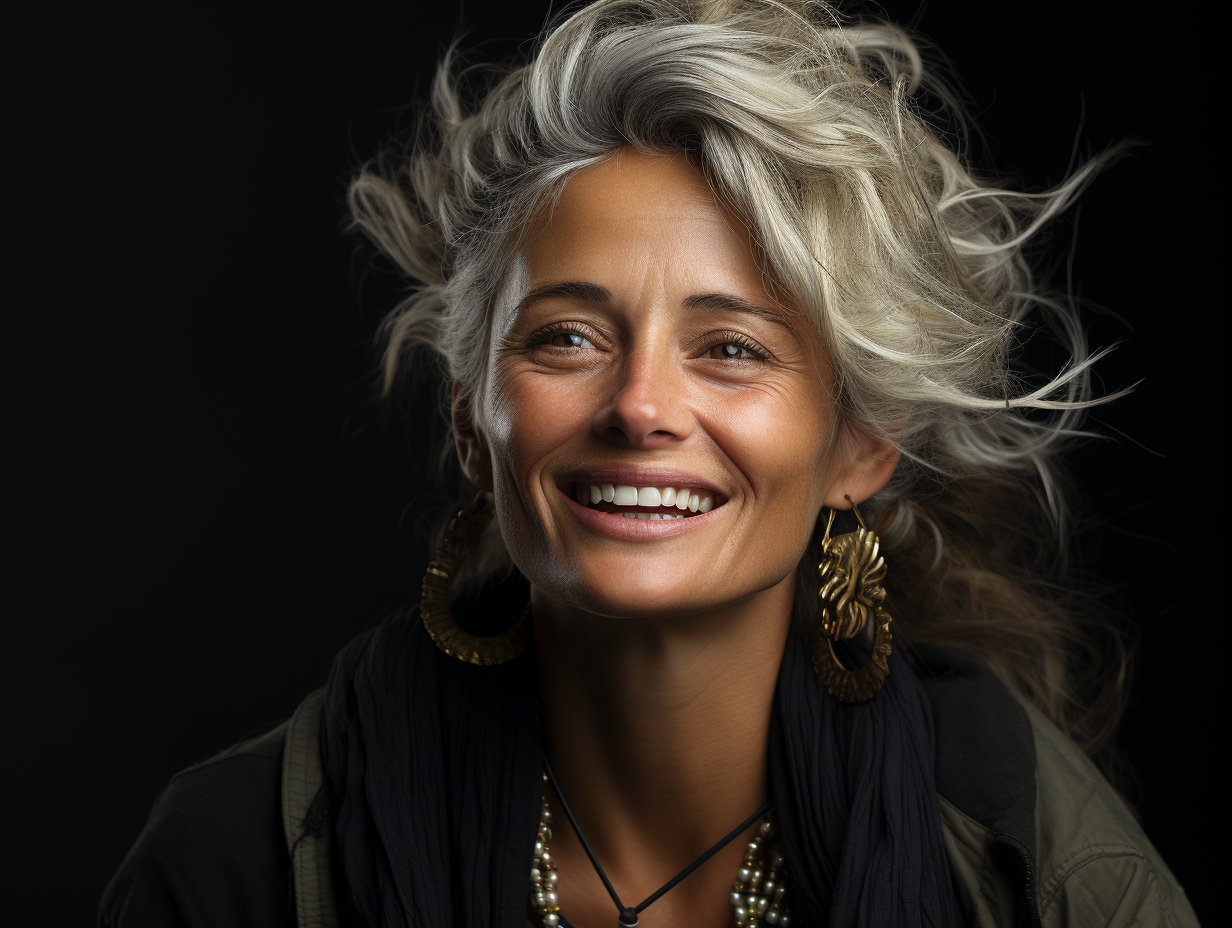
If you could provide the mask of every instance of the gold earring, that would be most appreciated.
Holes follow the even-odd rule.
[[[492,517],[492,507],[484,493],[480,492],[468,506],[457,514],[448,527],[423,579],[420,612],[424,627],[438,648],[451,657],[477,665],[488,666],[505,663],[520,656],[529,642],[530,602],[526,605],[518,619],[511,628],[496,636],[484,637],[466,632],[457,625],[448,609],[447,597],[454,574],[480,538]]]
[[[822,634],[813,644],[813,666],[818,679],[834,698],[846,703],[867,702],[880,690],[889,673],[888,661],[891,649],[891,616],[881,607],[887,593],[882,585],[888,569],[879,552],[879,539],[876,533],[866,529],[853,501],[847,496],[860,527],[857,531],[830,538],[835,512],[830,511],[822,543],[824,559],[818,567],[822,584],[819,596],[821,606]],[[865,628],[870,618],[875,624],[875,636],[872,654],[867,664],[859,670],[849,671],[838,661],[833,649],[833,641],[851,639]]]

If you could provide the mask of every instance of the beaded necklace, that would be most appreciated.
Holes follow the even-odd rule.
[[[766,813],[757,833],[748,844],[729,898],[737,928],[759,928],[766,926],[789,928],[792,924],[786,881],[787,871],[771,808]],[[540,819],[530,875],[529,909],[545,928],[558,928],[562,923],[558,898],[559,883],[555,860],[550,851],[553,817],[548,803],[549,777],[545,772]],[[626,909],[620,916],[619,926],[637,926],[636,910]],[[675,882],[673,882],[642,904],[643,909]]]

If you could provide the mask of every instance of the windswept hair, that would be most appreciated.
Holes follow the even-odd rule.
[[[480,398],[488,388],[489,315],[522,232],[576,172],[629,146],[645,152],[684,152],[705,176],[718,200],[744,220],[786,307],[820,334],[833,366],[844,426],[893,442],[903,455],[891,482],[862,509],[882,534],[897,642],[941,646],[985,661],[1096,757],[1109,745],[1123,707],[1128,657],[1114,628],[1068,597],[1061,584],[1069,506],[1058,455],[1077,436],[1083,410],[1092,404],[1089,354],[1074,308],[1043,293],[1023,250],[1047,222],[1067,207],[1111,154],[1095,157],[1049,192],[1019,192],[965,164],[963,111],[907,33],[891,24],[848,21],[827,4],[805,0],[602,0],[570,11],[542,35],[525,65],[488,72],[482,89],[459,64],[455,45],[445,56],[415,136],[362,168],[349,190],[353,221],[414,285],[385,322],[384,389],[430,357],[446,382],[457,382],[476,429],[485,432]],[[1071,359],[1058,373],[1031,380],[1015,361],[1033,318],[1049,325]],[[799,573],[806,592],[819,560],[815,541]]]

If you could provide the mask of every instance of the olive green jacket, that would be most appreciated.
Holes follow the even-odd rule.
[[[1015,822],[977,804],[964,806],[957,792],[952,799],[939,782],[942,825],[953,878],[970,924],[981,926],[1025,925],[1052,928],[1087,926],[1197,926],[1197,919],[1182,889],[1125,804],[1082,751],[1031,704],[1019,702],[1028,722],[1035,755],[1033,809],[1030,817]]]
[[[1117,795],[1078,748],[1035,709],[1019,701],[984,667],[931,657],[916,669],[930,700],[935,730],[935,773],[943,832],[955,887],[968,925],[1043,928],[1102,926],[1194,926],[1198,922],[1179,885]],[[144,831],[105,893],[99,912],[99,928],[148,928],[151,924],[193,928],[245,924],[276,928],[329,928],[340,925],[330,851],[329,816],[320,751],[322,690],[307,697],[289,722],[177,774],[156,803]]]
[[[1090,926],[1197,926],[1197,919],[1182,889],[1119,797],[1075,743],[1057,729],[1036,708],[1012,696],[985,667],[938,659],[921,678],[932,702],[937,744],[937,779],[943,831],[953,877],[968,925],[1086,928]],[[340,924],[329,864],[330,837],[310,810],[323,782],[319,743],[322,690],[306,698],[286,727],[282,764],[282,818],[292,872],[299,928],[333,928]]]

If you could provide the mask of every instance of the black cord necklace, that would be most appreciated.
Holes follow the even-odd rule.
[[[544,750],[543,761],[546,774],[568,820],[616,906],[619,913],[618,928],[635,928],[638,924],[638,914],[670,890],[743,832],[770,809],[773,800],[767,800],[759,809],[727,835],[641,903],[633,907],[625,906],[622,902],[582,832],[559,787]]]

